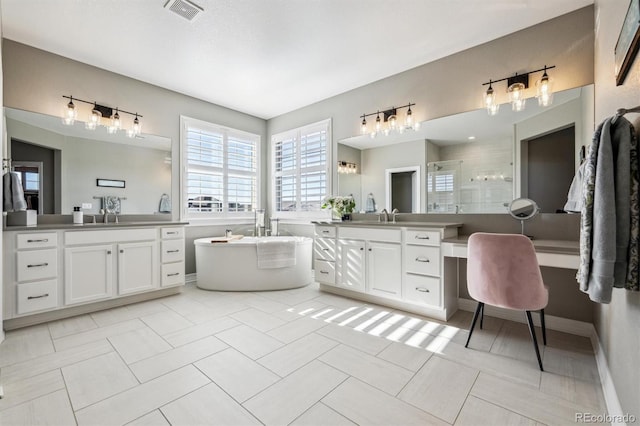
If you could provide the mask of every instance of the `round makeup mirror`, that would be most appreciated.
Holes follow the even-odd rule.
[[[524,236],[524,221],[532,218],[536,216],[539,212],[539,208],[535,201],[527,198],[517,198],[512,201],[509,206],[508,210],[510,215],[521,222],[521,232]]]

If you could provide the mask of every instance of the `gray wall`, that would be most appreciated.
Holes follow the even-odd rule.
[[[640,368],[638,368],[638,357],[640,353],[640,293],[614,288],[612,302],[608,305],[597,305],[595,312],[595,326],[602,346],[606,355],[623,412],[632,414],[640,419]],[[630,108],[640,105],[640,60],[636,59],[623,85],[616,88],[614,74],[614,49],[627,9],[629,1],[596,0],[595,83],[595,109],[596,123],[612,115],[619,108]],[[628,117],[637,129],[640,129],[640,115],[629,113]]]
[[[262,149],[266,153],[266,121],[255,117],[114,73],[3,38],[3,65],[4,106],[55,116],[59,116],[66,101],[61,95],[73,95],[79,98],[114,107],[118,106],[129,111],[138,111],[145,117],[141,119],[143,132],[172,138],[172,173],[174,177],[172,185],[173,218],[178,219],[180,153],[179,148],[180,129],[178,124],[182,115],[261,135]],[[266,178],[264,178],[261,194],[262,204],[266,198]],[[261,168],[262,177],[266,177],[266,170]]]

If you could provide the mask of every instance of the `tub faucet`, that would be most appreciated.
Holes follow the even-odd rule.
[[[388,213],[388,212],[385,207],[380,213],[379,218],[379,222],[381,218],[383,214],[384,216],[384,223],[388,223],[389,218]]]

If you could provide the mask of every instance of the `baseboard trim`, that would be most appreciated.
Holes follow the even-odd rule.
[[[549,315],[545,315],[545,324],[548,329],[564,332],[585,337],[591,338],[593,331],[593,325],[590,323]],[[525,316],[522,311],[498,308],[493,306],[485,305],[485,314],[491,316],[516,322],[525,323]],[[458,298],[458,308],[467,311],[474,312],[477,304],[474,300]],[[533,315],[534,324],[539,326],[540,324],[538,315]]]
[[[611,424],[617,426],[625,426],[628,424],[623,421],[624,417],[624,413],[617,394],[611,373],[609,369],[605,353],[600,343],[600,340],[595,327],[592,326],[592,333],[590,337],[594,351],[598,370],[607,410],[611,420]]]
[[[197,281],[197,273],[192,273],[188,274],[185,274],[185,283],[193,283]]]

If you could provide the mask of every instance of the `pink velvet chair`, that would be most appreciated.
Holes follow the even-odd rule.
[[[529,238],[519,234],[505,234],[473,233],[468,241],[467,282],[469,295],[478,302],[469,332],[465,348],[468,345],[479,315],[481,316],[481,329],[485,303],[491,305],[503,308],[525,311],[540,370],[543,371],[543,367],[530,311],[540,310],[540,314],[544,345],[546,345],[546,332],[544,318],[544,310],[548,302],[548,291],[543,282],[534,247]]]

